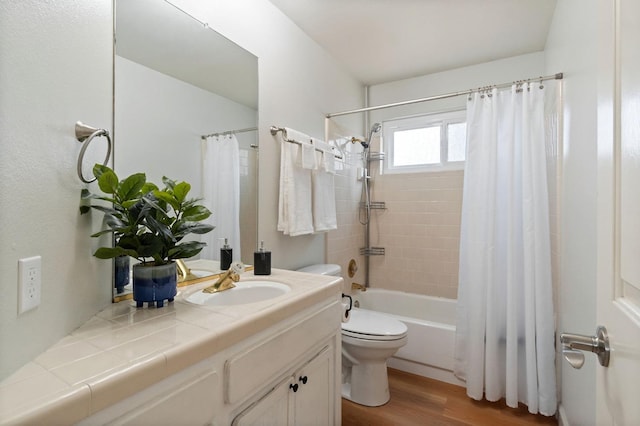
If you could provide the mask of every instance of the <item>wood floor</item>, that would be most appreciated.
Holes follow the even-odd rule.
[[[388,369],[391,399],[386,405],[379,407],[365,407],[343,399],[342,406],[342,426],[382,426],[389,425],[408,426],[415,425],[425,426],[438,425],[445,426],[480,425],[503,426],[522,425],[557,425],[556,418],[530,414],[524,405],[516,409],[507,407],[504,402],[491,403],[486,401],[476,401],[469,398],[464,388],[393,369]]]

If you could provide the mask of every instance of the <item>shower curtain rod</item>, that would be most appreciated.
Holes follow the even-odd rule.
[[[249,127],[251,128],[236,129],[217,133],[213,133],[205,135],[202,135],[201,138],[203,140],[207,139],[208,137],[212,137],[226,135],[240,133],[254,131],[258,130],[257,127]]]
[[[328,118],[345,115],[356,113],[365,112],[418,103],[455,97],[463,95],[467,95],[477,91],[485,90],[491,88],[506,88],[518,83],[527,83],[532,81],[563,80],[563,73],[557,73],[555,74],[542,77],[526,79],[508,83],[504,83],[496,85],[487,86],[479,88],[455,92],[423,98],[411,100],[376,106],[368,107],[352,110],[326,114],[326,118]]]

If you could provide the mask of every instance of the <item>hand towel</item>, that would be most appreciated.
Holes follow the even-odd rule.
[[[329,146],[325,142],[314,141],[314,145],[321,149],[320,157],[320,164],[323,166],[313,171],[312,176],[313,198],[313,224],[315,232],[322,232],[337,229],[337,221],[335,197],[335,188],[334,179],[335,169],[331,166],[331,173],[328,169],[327,165],[334,165],[335,157]]]
[[[303,169],[314,170],[317,168],[316,157],[316,148],[310,143],[302,142],[301,149],[302,154],[301,157],[301,165]]]
[[[302,168],[299,159],[302,154],[300,145],[283,141],[281,148],[281,157],[279,203],[279,212],[277,229],[287,235],[295,236],[313,233],[312,204],[311,191],[312,187],[310,170]],[[288,130],[286,137],[291,140],[291,134]]]

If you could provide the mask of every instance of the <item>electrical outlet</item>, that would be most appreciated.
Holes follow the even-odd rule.
[[[35,308],[41,304],[41,256],[34,256],[34,257],[19,259],[18,264],[18,315]]]

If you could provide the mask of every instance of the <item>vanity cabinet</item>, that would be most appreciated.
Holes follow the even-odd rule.
[[[340,318],[341,306],[338,300],[333,298],[312,306],[288,317],[283,313],[284,318],[235,344],[223,349],[153,385],[83,420],[80,425],[110,424],[127,425],[162,424],[199,425],[205,424],[220,425],[329,425],[340,424],[341,407],[340,402]]]
[[[209,424],[216,415],[218,407],[213,402],[221,399],[221,377],[216,371],[214,365],[207,361],[188,368],[178,374],[173,375],[150,387],[93,415],[79,422],[77,426],[112,425],[127,425],[132,426],[155,425],[200,425]]]
[[[333,396],[335,391],[334,380],[334,348],[332,344],[323,348],[313,359],[282,381],[273,389],[238,415],[232,422],[232,426],[271,425],[275,426],[288,425],[329,425],[333,423]]]

